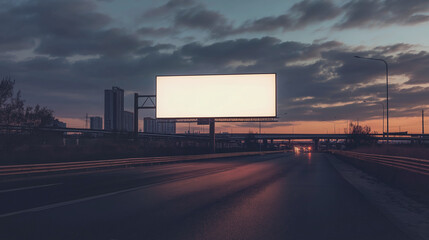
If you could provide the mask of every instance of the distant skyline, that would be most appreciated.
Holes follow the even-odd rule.
[[[125,110],[132,110],[133,93],[154,94],[155,76],[163,74],[234,73],[275,72],[278,78],[278,123],[263,123],[263,132],[316,132],[343,133],[348,121],[360,121],[381,133],[382,108],[380,103],[385,101],[385,82],[383,63],[354,59],[354,55],[382,58],[389,62],[390,84],[390,131],[421,132],[420,109],[429,109],[429,46],[428,39],[429,19],[429,0],[407,0],[289,1],[276,0],[264,1],[249,0],[245,2],[236,0],[201,1],[192,0],[148,1],[124,0],[1,0],[0,8],[0,76],[11,75],[27,104],[39,104],[53,109],[57,117],[71,127],[84,127],[85,114],[103,116],[104,90],[116,85],[125,90]],[[218,124],[217,131],[256,132],[258,127],[255,123]],[[178,125],[177,133],[185,132],[189,125]],[[141,118],[154,115],[153,110],[140,113]],[[203,127],[194,125],[196,132]]]

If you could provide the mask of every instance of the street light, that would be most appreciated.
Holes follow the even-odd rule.
[[[383,115],[382,120],[383,118],[382,122],[383,120],[382,125],[382,134],[384,138],[384,105],[381,101],[380,103],[382,106],[383,111]]]
[[[389,113],[388,90],[388,64],[384,59],[370,58],[363,57],[357,56],[353,56],[356,58],[364,59],[369,60],[380,61],[384,62],[386,69],[386,115],[387,119],[386,121],[387,125],[387,129],[386,133],[387,137],[387,145],[389,142]],[[384,110],[384,107],[383,108]],[[383,115],[384,117],[384,114]],[[384,121],[383,122],[384,124]]]

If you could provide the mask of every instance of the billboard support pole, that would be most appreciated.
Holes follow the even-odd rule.
[[[138,134],[138,106],[139,108],[138,103],[138,93],[135,93],[134,96],[134,132],[137,138]]]
[[[210,119],[209,123],[210,139],[210,146],[212,153],[214,153],[216,152],[216,148],[215,131],[215,119]]]
[[[134,132],[137,138],[138,134],[138,110],[141,109],[156,109],[156,106],[155,101],[156,95],[140,95],[137,93],[135,93],[134,96]],[[142,105],[139,105],[139,98],[145,99]]]

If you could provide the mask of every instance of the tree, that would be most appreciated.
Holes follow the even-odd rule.
[[[13,88],[15,81],[14,81],[9,77],[11,76],[5,76],[7,77],[3,77],[1,82],[0,83],[0,109],[4,107],[3,106],[9,98],[10,99],[13,95]]]
[[[350,127],[349,125],[351,138],[353,142],[353,145],[356,145],[354,146],[365,144],[369,144],[374,142],[373,138],[371,136],[371,127],[366,125],[364,126],[362,126],[358,124],[350,123]]]
[[[27,125],[40,126],[51,126],[55,119],[53,116],[53,111],[45,107],[41,107],[37,104],[34,108],[30,107],[26,107],[25,115],[24,119],[25,119]]]
[[[47,126],[51,125],[55,119],[53,116],[53,111],[45,107],[41,107],[37,104],[34,108],[32,107],[24,107],[24,101],[21,97],[21,94],[19,90],[14,96],[13,90],[15,82],[10,76],[5,76],[7,77],[3,77],[0,83],[0,124],[9,125],[26,125],[38,127]]]

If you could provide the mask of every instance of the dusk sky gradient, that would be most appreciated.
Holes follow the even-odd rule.
[[[286,1],[282,0],[260,1],[219,0],[215,1],[183,0],[156,1],[118,0],[30,0],[0,0],[0,76],[11,75],[27,104],[47,106],[55,111],[55,116],[67,122],[69,127],[83,127],[85,114],[103,116],[103,90],[117,85],[125,90],[125,109],[132,110],[133,93],[155,94],[155,75],[176,74],[249,73],[274,72],[278,78],[278,123],[264,123],[263,132],[327,133],[343,133],[348,121],[361,121],[381,133],[381,103],[385,101],[385,72],[383,63],[353,58],[355,55],[385,59],[389,63],[390,83],[390,131],[421,132],[420,114],[422,109],[429,109],[429,0],[410,0]],[[258,130],[255,123],[218,124],[217,131],[249,132]],[[143,111],[140,116],[154,116],[153,111]],[[178,132],[182,132],[189,127],[181,124]],[[202,130],[201,126],[194,125],[194,130]]]

